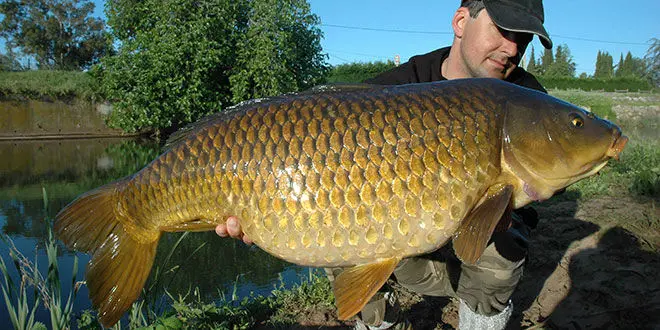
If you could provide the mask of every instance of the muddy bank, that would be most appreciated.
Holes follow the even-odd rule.
[[[129,136],[121,130],[111,128],[106,125],[105,120],[112,110],[112,106],[105,103],[100,103],[77,99],[69,100],[41,100],[19,99],[0,100],[0,140],[17,139],[77,138],[88,137],[119,136]]]

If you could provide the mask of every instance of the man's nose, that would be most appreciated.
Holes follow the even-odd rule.
[[[517,56],[518,52],[518,44],[514,41],[508,39],[504,37],[502,37],[502,44],[500,48],[502,52],[503,52],[509,57],[513,57]]]

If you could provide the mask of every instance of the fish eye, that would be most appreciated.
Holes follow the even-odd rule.
[[[576,114],[571,114],[571,124],[573,127],[580,128],[584,126],[584,121],[582,117]]]

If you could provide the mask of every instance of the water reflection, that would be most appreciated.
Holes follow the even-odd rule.
[[[37,250],[40,268],[47,265],[43,248],[47,235],[47,219],[52,219],[59,210],[80,194],[93,188],[131,174],[140,169],[160,153],[160,147],[152,141],[128,139],[96,139],[92,140],[75,140],[0,142],[0,229],[15,242],[16,246],[28,259],[33,260]],[[157,297],[166,290],[174,296],[183,295],[198,286],[201,293],[209,300],[217,298],[219,290],[230,294],[235,284],[239,298],[252,294],[268,294],[274,286],[280,284],[280,277],[290,286],[308,271],[275,258],[255,247],[249,247],[236,240],[218,238],[214,233],[189,233],[167,261],[166,258],[181,235],[177,233],[167,233],[161,239],[154,265],[160,270],[159,281],[154,281],[154,272],[146,286],[156,285],[152,291]],[[70,274],[74,255],[78,255],[80,267],[78,278],[82,279],[84,266],[90,257],[63,249],[59,259],[63,290],[67,295],[70,288]],[[79,293],[75,308],[81,310],[89,307],[86,288]],[[0,324],[9,324],[7,311],[3,306],[0,310]],[[8,262],[8,246],[0,243],[0,255]],[[43,322],[48,320],[48,314],[42,310],[36,316]],[[48,203],[44,205],[42,189],[48,193]],[[19,274],[14,274],[17,283]]]

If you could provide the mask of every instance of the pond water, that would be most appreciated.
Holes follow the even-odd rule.
[[[133,173],[141,168],[160,153],[160,147],[154,142],[131,139],[80,139],[74,140],[22,141],[0,141],[0,227],[18,251],[31,261],[36,261],[42,274],[47,275],[47,258],[44,246],[48,236],[48,222],[52,220],[59,210],[81,193]],[[167,257],[182,234],[165,234],[159,243],[158,252],[154,266],[161,270],[160,280],[155,281],[151,277],[146,286],[154,286],[152,295],[163,298],[164,289],[173,296],[184,295],[197,287],[207,302],[218,299],[220,290],[230,296],[234,288],[239,298],[247,297],[251,294],[268,295],[274,287],[283,283],[287,288],[309,275],[309,269],[293,265],[273,257],[254,246],[250,247],[237,240],[219,238],[213,233],[188,233],[167,261]],[[73,261],[77,255],[79,267],[77,279],[84,280],[85,265],[90,260],[88,255],[69,251],[60,244],[58,259],[64,297],[70,292]],[[15,284],[21,282],[9,255],[9,243],[3,241],[0,245],[0,256],[4,259]],[[83,285],[78,294],[74,307],[75,312],[91,308],[87,288]],[[0,298],[0,324],[10,325],[9,317],[4,300]],[[42,308],[37,314],[37,320],[50,325],[48,312]],[[44,189],[47,195],[46,204],[43,197]]]

